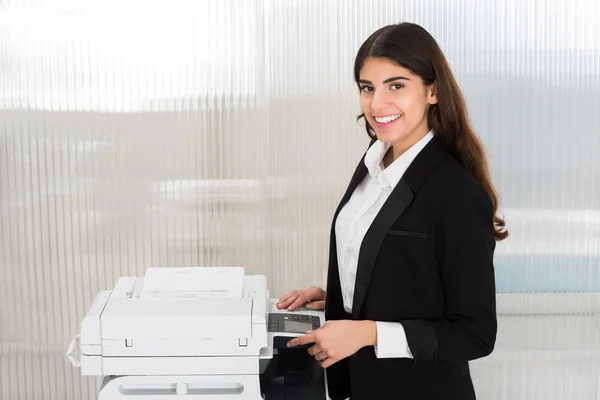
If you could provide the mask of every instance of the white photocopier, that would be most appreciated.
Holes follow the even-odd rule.
[[[306,347],[287,349],[286,342],[324,324],[324,312],[301,309],[291,312],[277,309],[269,296],[266,277],[258,275],[246,276],[242,267],[187,267],[183,268],[149,268],[143,277],[121,277],[111,291],[103,291],[97,294],[81,323],[81,330],[69,347],[68,356],[73,364],[80,367],[83,376],[104,376],[98,400],[274,400],[327,399],[327,392],[324,371],[306,351]],[[79,348],[79,361],[73,354]]]

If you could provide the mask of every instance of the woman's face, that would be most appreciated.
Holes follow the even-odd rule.
[[[426,113],[429,105],[437,103],[437,97],[434,89],[435,85],[425,86],[421,78],[410,71],[387,59],[370,57],[365,62],[360,72],[359,85],[361,89],[360,93],[361,107],[366,119],[374,130],[378,139],[383,142],[393,144],[395,148],[405,151],[428,133],[430,129],[427,123]]]

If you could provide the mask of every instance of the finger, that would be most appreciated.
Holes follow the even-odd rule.
[[[294,295],[291,296],[286,300],[278,304],[277,303],[277,308],[281,309],[280,310],[284,308],[288,308],[289,310],[290,305],[296,301],[297,301],[298,297],[295,293]],[[291,312],[294,309],[290,309]]]
[[[281,309],[286,308],[286,309],[293,303],[297,300],[298,296],[299,295],[293,295],[283,302],[277,305]]]
[[[307,299],[307,297],[305,293],[299,295],[292,303],[291,305],[287,307],[289,311],[292,311],[298,307],[300,307],[307,303],[309,299]]]
[[[322,350],[320,346],[318,345],[313,345],[306,351],[312,356],[314,356],[322,352]]]
[[[320,363],[321,367],[323,368],[327,368],[334,364],[339,360],[335,359],[334,359],[330,357]]]
[[[310,302],[305,306],[308,308],[314,310],[323,310],[325,307],[325,300],[321,300],[317,301]]]
[[[322,352],[316,353],[314,357],[316,360],[321,362],[322,361],[326,360],[328,357],[325,351],[320,351]]]
[[[287,293],[282,297],[279,299],[278,303],[280,303],[288,299],[294,294],[297,292],[295,290]]]
[[[287,301],[284,301],[277,303],[276,306],[278,309],[282,309],[287,308],[287,307],[289,304],[289,302]]]
[[[283,296],[279,298],[277,304],[278,304],[284,301],[289,297],[291,293],[288,293]]]
[[[315,343],[315,333],[311,333],[311,334],[301,336],[288,341],[287,346],[288,347],[292,347],[300,345],[302,345],[310,343]]]

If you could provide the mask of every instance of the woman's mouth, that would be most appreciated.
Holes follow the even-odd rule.
[[[402,115],[403,114],[394,114],[396,115],[391,115],[379,117],[374,117],[377,127],[384,128],[385,128],[391,125],[399,119]]]

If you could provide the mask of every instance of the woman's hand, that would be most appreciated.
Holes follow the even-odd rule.
[[[325,309],[326,293],[323,289],[315,286],[312,286],[305,290],[295,290],[282,297],[277,304],[277,309],[282,309],[286,308],[290,311],[294,310],[298,307],[306,305],[306,308],[313,310],[321,310]]]
[[[327,322],[320,328],[313,331],[308,331],[306,335],[290,340],[287,345],[289,347],[306,344],[315,343],[308,350],[309,354],[317,360],[323,368],[327,368],[339,361],[355,353],[363,347],[377,344],[377,327],[375,321],[336,320]]]

